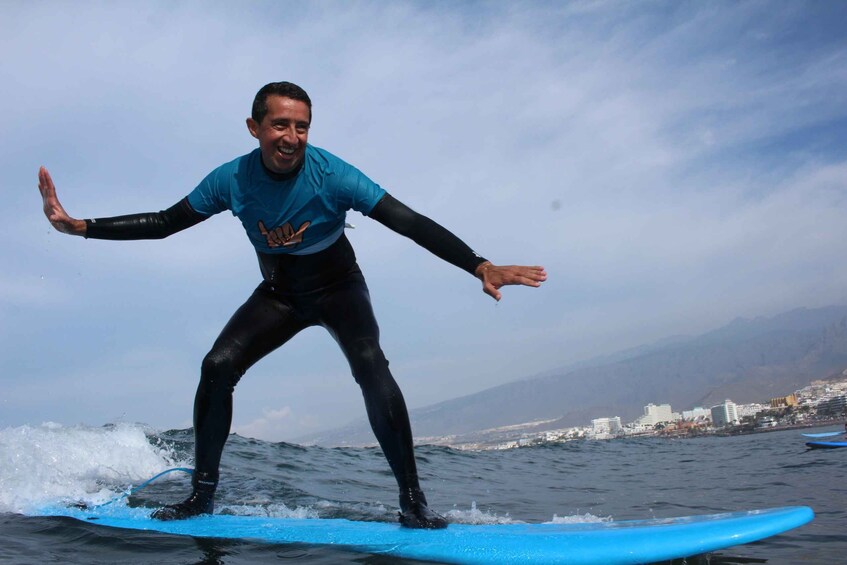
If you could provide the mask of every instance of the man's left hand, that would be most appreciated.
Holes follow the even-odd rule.
[[[498,266],[488,262],[484,262],[477,267],[475,274],[483,283],[483,291],[499,302],[501,298],[500,288],[507,285],[521,285],[535,287],[540,287],[547,277],[545,269],[541,266],[520,266],[516,265]]]

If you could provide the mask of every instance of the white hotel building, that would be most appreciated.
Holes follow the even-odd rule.
[[[713,426],[716,428],[724,427],[731,424],[739,422],[739,418],[736,405],[731,400],[727,399],[723,404],[715,406],[711,408],[711,417]]]
[[[638,425],[646,427],[652,427],[659,423],[664,423],[676,421],[681,419],[679,414],[673,413],[670,404],[655,405],[651,403],[644,407],[644,415],[637,420]]]
[[[599,437],[610,436],[618,434],[622,430],[622,426],[620,417],[615,417],[611,418],[600,418],[592,420],[592,435]]]

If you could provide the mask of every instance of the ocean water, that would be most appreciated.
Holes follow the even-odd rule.
[[[501,451],[462,451],[436,446],[418,446],[419,471],[431,505],[457,523],[494,523],[646,519],[793,505],[809,505],[817,512],[813,523],[767,540],[673,562],[679,564],[773,563],[845,563],[847,552],[847,450],[807,450],[798,430],[730,437],[588,441]],[[122,424],[99,427],[69,427],[47,424],[0,429],[0,563],[19,564],[63,563],[98,564],[240,564],[265,563],[328,564],[351,563],[378,565],[417,563],[411,560],[355,553],[331,548],[192,538],[107,528],[66,518],[30,516],[36,508],[59,502],[103,503],[119,498],[114,504],[151,507],[182,499],[189,490],[188,474],[173,472],[122,499],[123,493],[167,468],[192,465],[192,434],[187,430],[159,432],[140,425]],[[302,517],[339,517],[358,520],[394,521],[397,509],[396,488],[380,450],[373,448],[320,448],[254,440],[232,435],[224,454],[217,512]],[[812,432],[835,430],[831,427],[802,430]]]

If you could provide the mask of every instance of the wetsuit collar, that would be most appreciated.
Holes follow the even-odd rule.
[[[305,159],[305,155],[294,169],[286,173],[277,173],[269,169],[265,164],[260,153],[260,161],[263,169],[270,178],[275,181],[285,181],[290,180],[298,175],[303,166],[303,163]]]

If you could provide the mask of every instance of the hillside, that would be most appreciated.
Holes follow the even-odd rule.
[[[833,306],[819,309],[797,309],[771,318],[737,319],[722,328],[696,337],[678,338],[606,357],[580,367],[548,371],[544,375],[507,384],[412,411],[411,416],[416,436],[445,436],[539,420],[555,420],[558,427],[588,424],[592,418],[616,415],[629,422],[639,416],[647,403],[669,403],[677,411],[699,406],[709,407],[729,398],[737,403],[758,402],[790,393],[819,378],[826,378],[847,368],[847,306]],[[300,441],[331,445],[374,442],[368,425],[362,422],[341,429],[305,438]]]

